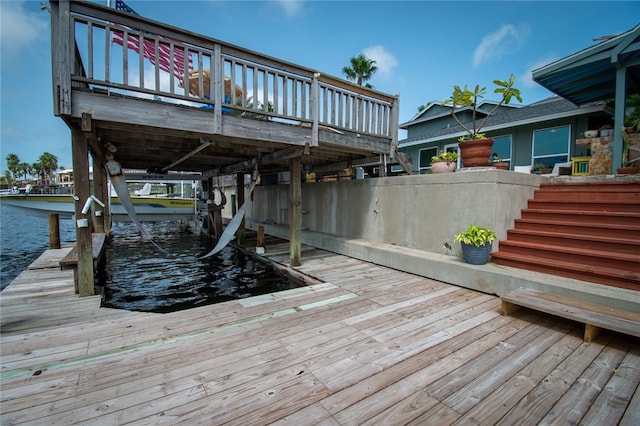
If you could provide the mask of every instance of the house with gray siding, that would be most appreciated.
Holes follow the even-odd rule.
[[[494,139],[493,152],[509,164],[509,169],[513,171],[515,166],[532,166],[542,164],[550,169],[557,163],[570,162],[572,157],[590,156],[589,146],[575,144],[576,140],[582,138],[585,130],[597,129],[605,125],[613,125],[613,109],[605,102],[598,102],[588,105],[578,106],[558,95],[524,106],[502,105],[488,120],[482,131],[488,137]],[[398,126],[407,131],[407,138],[399,141],[399,149],[411,163],[414,171],[420,173],[430,173],[431,157],[442,151],[458,151],[458,138],[465,134],[451,115],[451,107],[440,102],[432,102],[409,121]],[[486,101],[479,106],[479,123],[495,107],[496,102]],[[471,110],[458,109],[456,113],[463,123],[471,122]]]

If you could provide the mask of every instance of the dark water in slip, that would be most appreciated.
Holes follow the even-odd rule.
[[[168,312],[299,287],[300,285],[276,274],[271,267],[231,247],[226,248],[216,256],[201,260],[196,257],[208,252],[213,246],[208,238],[192,232],[182,232],[183,228],[176,222],[147,222],[142,225],[153,237],[154,244],[141,238],[132,223],[115,223],[112,228],[113,237],[106,249],[107,261],[106,271],[100,278],[100,286],[96,289],[103,294],[102,306],[129,310],[153,312]],[[48,247],[48,218],[25,216],[10,207],[1,206],[0,229],[2,287],[7,285]],[[74,221],[60,220],[61,239],[63,243],[75,241]]]
[[[276,274],[268,265],[229,246],[213,257],[201,260],[197,257],[207,253],[213,246],[206,237],[194,233],[180,232],[178,224],[171,222],[143,223],[158,247],[147,241],[141,240],[132,223],[116,223],[112,228],[114,236],[107,253],[106,277],[103,298],[103,306],[131,310],[155,312],[167,312],[295,288],[300,285]]]

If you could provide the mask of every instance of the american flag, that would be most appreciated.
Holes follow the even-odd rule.
[[[155,65],[157,56],[158,67],[166,72],[171,73],[183,81],[184,75],[184,61],[185,49],[174,44],[173,49],[173,67],[171,63],[171,46],[172,40],[167,39],[160,36],[155,36],[159,41],[157,53],[156,48],[155,41],[146,37],[154,35],[150,33],[135,29],[127,28],[127,30],[136,34],[127,33],[127,47],[137,52],[140,52],[140,35],[143,35],[143,54],[151,63]],[[122,0],[116,0],[115,9],[140,16]],[[113,31],[113,42],[124,46],[124,32]],[[188,55],[188,69],[190,70],[194,67],[191,55]]]

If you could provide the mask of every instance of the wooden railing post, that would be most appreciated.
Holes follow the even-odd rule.
[[[310,116],[312,120],[312,124],[311,147],[317,147],[319,142],[318,138],[319,124],[319,81],[320,73],[314,73],[311,89],[310,110]]]

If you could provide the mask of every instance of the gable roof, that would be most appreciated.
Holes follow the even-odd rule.
[[[421,111],[416,114],[411,120],[399,125],[399,128],[403,129],[409,127],[409,126],[443,117],[450,116],[452,107],[448,105],[442,105],[442,102],[432,101]],[[496,101],[486,100],[479,103],[476,111],[480,119],[488,114],[500,102]],[[459,106],[456,110],[456,114],[466,111],[472,111],[472,107],[464,106]],[[522,106],[507,104],[501,105],[501,109],[512,108],[519,108]]]
[[[608,110],[610,114],[614,114],[604,101],[580,107],[559,96],[553,96],[526,106],[510,109],[500,110],[490,117],[483,129],[483,133],[493,132],[504,129],[552,120]],[[422,143],[460,137],[467,133],[458,127],[454,126],[450,128],[445,128],[398,141],[404,147]]]
[[[627,93],[636,93],[640,91],[640,24],[633,29],[562,59],[537,69],[533,71],[533,80],[540,84],[549,90],[567,99],[577,105],[583,105],[598,101],[608,101],[615,97],[617,69],[626,69],[627,84]]]

